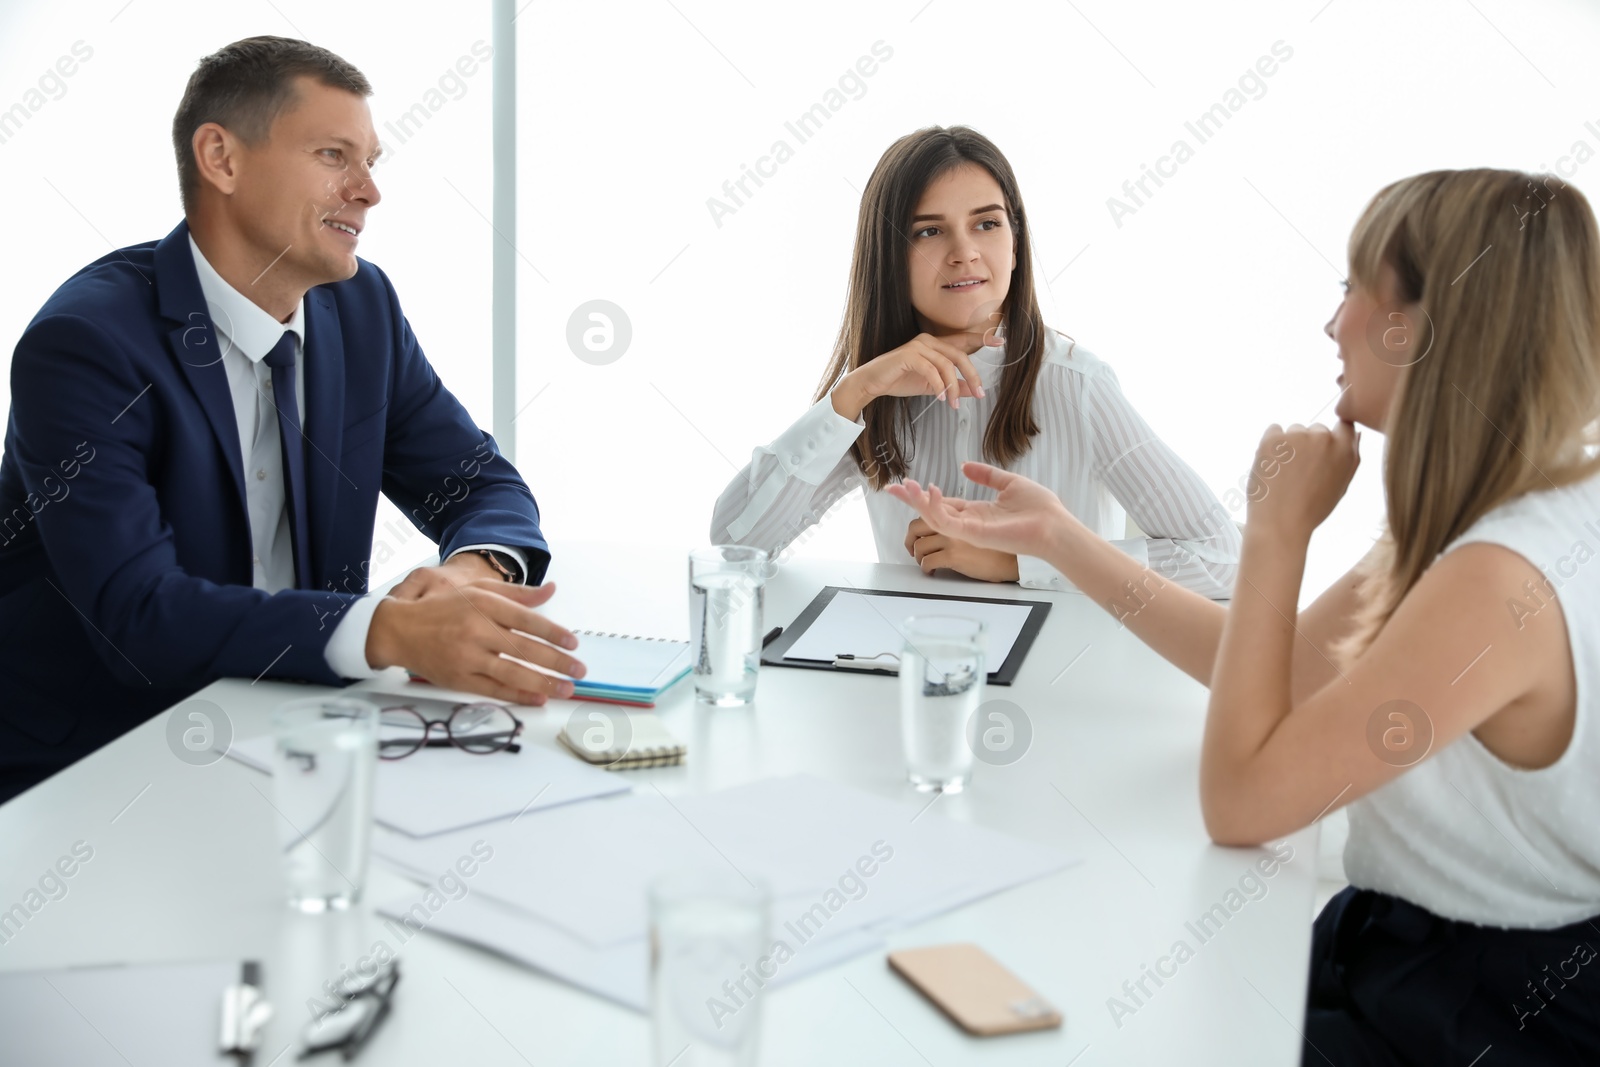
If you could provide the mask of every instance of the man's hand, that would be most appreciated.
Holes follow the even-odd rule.
[[[449,588],[460,588],[479,580],[492,578],[503,583],[503,577],[485,558],[475,551],[466,551],[455,554],[438,566],[415,568],[389,592],[388,596],[414,601],[427,593]]]
[[[974,579],[995,582],[1017,581],[1019,576],[1017,555],[983,548],[950,536],[937,533],[925,519],[918,518],[909,525],[905,541],[908,552],[915,558],[926,575],[937,569],[950,569]]]
[[[460,689],[526,705],[543,705],[549,697],[571,697],[572,683],[512,661],[507,656],[574,678],[584,677],[585,665],[561,650],[577,648],[577,637],[534,610],[549,600],[556,589],[553,583],[533,588],[504,582],[499,576],[457,584],[448,566],[424,569],[435,573],[418,579],[416,596],[385,598],[374,611],[365,649],[369,665],[379,669],[399,664],[443,687]]]

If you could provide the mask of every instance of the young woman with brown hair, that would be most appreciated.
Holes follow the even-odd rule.
[[[780,552],[853,488],[864,484],[879,557],[884,562],[918,562],[927,573],[945,568],[976,579],[1069,589],[1059,570],[1037,556],[987,549],[935,531],[883,488],[903,476],[952,482],[962,460],[983,457],[1046,484],[1097,536],[1115,540],[1122,552],[1204,596],[1230,596],[1240,547],[1238,529],[1204,482],[1155,435],[1123,396],[1109,365],[1044,324],[1036,296],[1026,212],[1010,165],[992,143],[972,129],[927,128],[899,139],[881,158],[862,197],[844,322],[812,408],[771,444],[758,449],[716,502],[710,538]],[[1146,536],[1126,540],[1124,508]],[[979,487],[976,500],[994,496]]]
[[[1221,845],[1259,845],[1348,806],[1347,887],[1315,922],[1305,1063],[1466,1063],[1541,1063],[1600,1063],[1600,610],[1600,456],[1600,236],[1586,199],[1553,177],[1494,169],[1424,173],[1389,185],[1371,201],[1350,238],[1348,292],[1326,328],[1344,365],[1337,428],[1269,426],[1258,450],[1236,598],[1226,609],[1154,578],[1089,535],[1047,489],[994,467],[967,464],[966,476],[998,492],[992,503],[952,500],[910,481],[888,491],[916,507],[932,528],[997,549],[1041,555],[1112,610],[1129,582],[1151,590],[1125,624],[1156,650],[1212,690],[1200,759],[1201,807],[1208,832]],[[1385,433],[1386,532],[1365,560],[1297,614],[1308,539],[1343,495],[1358,463],[1356,423]]]

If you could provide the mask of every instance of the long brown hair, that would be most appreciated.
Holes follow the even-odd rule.
[[[1009,163],[994,144],[969,126],[923,128],[898,140],[880,157],[861,200],[845,313],[833,353],[813,401],[821,401],[843,375],[913,339],[920,331],[910,297],[908,262],[912,216],[926,188],[934,180],[966,162],[984,167],[1000,186],[1016,244],[1016,261],[1004,306],[1007,360],[995,408],[984,435],[983,458],[1003,468],[1024,454],[1039,428],[1033,417],[1032,395],[1044,354],[1044,328],[1033,277],[1030,233],[1019,188]],[[873,487],[879,489],[906,474],[911,456],[912,397],[882,397],[864,411],[865,432],[852,445],[857,464]]]
[[[1500,169],[1428,172],[1393,183],[1375,195],[1350,236],[1349,259],[1353,280],[1376,292],[1380,267],[1387,262],[1398,275],[1402,302],[1420,302],[1430,327],[1421,340],[1426,353],[1405,371],[1389,409],[1384,471],[1388,528],[1364,566],[1363,607],[1341,651],[1350,657],[1365,649],[1439,554],[1487,512],[1524,493],[1570,484],[1600,471],[1593,449],[1600,412],[1600,241],[1591,207],[1580,192],[1555,177]]]

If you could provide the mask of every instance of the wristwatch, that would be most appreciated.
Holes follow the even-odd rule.
[[[492,568],[502,576],[504,581],[519,584],[523,583],[520,567],[516,560],[507,554],[487,549],[477,549],[476,552],[488,561]]]

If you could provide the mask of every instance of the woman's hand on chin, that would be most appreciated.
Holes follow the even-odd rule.
[[[1279,540],[1308,541],[1313,531],[1326,519],[1347,490],[1360,462],[1359,434],[1352,423],[1343,419],[1335,427],[1291,425],[1287,430],[1274,423],[1263,434],[1250,475],[1247,518],[1250,525],[1272,529]]]
[[[902,397],[931,396],[955,409],[963,397],[985,397],[980,374],[970,359],[970,353],[986,345],[994,346],[1003,343],[982,333],[961,333],[938,337],[922,332],[905,344],[871,359],[844,377],[832,392],[833,406],[840,415],[853,421],[872,400],[885,396]]]

